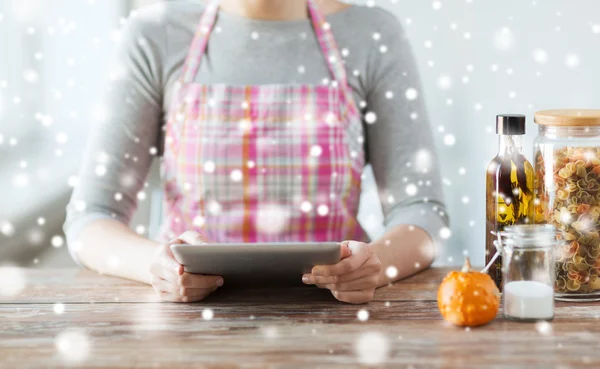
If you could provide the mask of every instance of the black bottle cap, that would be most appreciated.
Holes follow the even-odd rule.
[[[526,120],[526,116],[518,114],[502,114],[496,116],[496,133],[502,135],[525,135]]]

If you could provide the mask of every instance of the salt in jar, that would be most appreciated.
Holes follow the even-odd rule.
[[[556,228],[550,225],[519,225],[506,228],[501,234],[502,240],[504,261],[503,266],[503,314],[506,319],[522,321],[538,321],[543,320],[548,321],[554,319],[554,293],[555,269],[554,250],[558,243]]]

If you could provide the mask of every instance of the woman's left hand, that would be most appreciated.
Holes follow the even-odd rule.
[[[344,241],[341,246],[342,248],[342,260],[336,264],[330,265],[315,266],[311,273],[303,275],[302,280],[305,284],[314,284],[321,288],[330,289],[334,297],[340,301],[355,304],[367,303],[373,299],[374,293],[379,284],[379,276],[381,269],[381,263],[377,255],[371,247],[365,243],[353,241]]]

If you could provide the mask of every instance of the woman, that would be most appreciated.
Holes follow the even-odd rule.
[[[222,277],[187,274],[174,259],[167,245],[174,243],[302,241],[350,241],[342,243],[343,260],[332,266],[318,266],[301,278],[306,283],[329,289],[338,300],[353,303],[370,302],[376,288],[424,269],[433,261],[436,236],[446,223],[431,135],[419,90],[419,82],[411,51],[397,21],[383,10],[348,5],[331,0],[220,0],[206,5],[187,2],[171,2],[142,10],[130,20],[122,35],[108,97],[109,118],[95,129],[68,212],[65,230],[74,259],[95,271],[149,283],[164,300],[183,302],[200,301],[224,283]],[[162,168],[166,211],[160,244],[140,236],[127,227],[138,200],[143,198],[144,181],[153,157],[164,148]],[[386,220],[387,231],[382,238],[369,243],[357,220],[362,169],[367,161],[372,164]],[[425,153],[426,165],[413,164],[416,152]]]

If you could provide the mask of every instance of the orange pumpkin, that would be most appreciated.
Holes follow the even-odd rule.
[[[485,324],[493,320],[496,316],[500,302],[500,293],[496,285],[488,274],[472,271],[468,256],[461,271],[452,271],[446,276],[439,287],[437,299],[438,303],[438,307],[444,319],[458,326],[467,326],[471,327]]]

